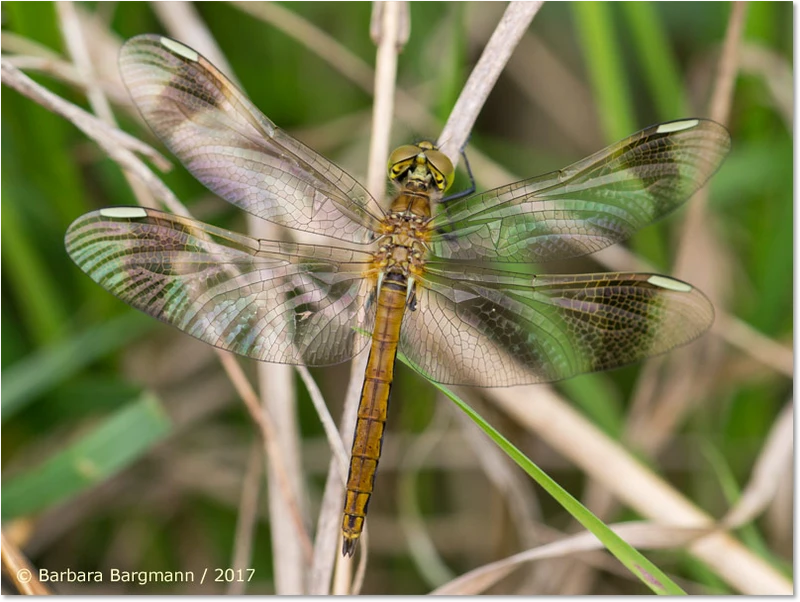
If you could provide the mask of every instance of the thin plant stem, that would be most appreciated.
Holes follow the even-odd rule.
[[[497,80],[504,69],[514,50],[544,1],[524,2],[516,1],[510,3],[483,51],[460,95],[439,138],[439,147],[456,165],[461,150],[465,145],[475,122]]]
[[[250,446],[246,468],[243,478],[239,509],[237,515],[237,521],[231,565],[234,570],[246,572],[251,567],[253,541],[257,525],[259,492],[261,484],[261,446],[256,443]],[[228,585],[226,593],[230,595],[243,595],[246,589],[247,579],[233,579]]]
[[[5,530],[0,535],[0,557],[2,566],[6,574],[17,589],[21,594],[40,596],[53,594],[38,578],[36,569],[24,555],[19,548],[6,537]]]
[[[270,518],[276,592],[281,595],[305,594],[305,573],[313,555],[310,539],[303,526],[303,537],[295,538],[295,527],[305,523],[302,500],[306,498],[300,455],[299,430],[296,417],[296,397],[292,370],[290,366],[260,362],[257,366],[262,412],[266,416],[270,416],[273,423],[274,450],[279,450],[278,455],[265,461],[268,481],[278,480],[279,488],[268,487],[267,495]],[[232,82],[238,81],[224,54],[192,4],[182,3],[162,3],[155,11],[173,36],[199,49],[219,67],[223,68]],[[274,224],[247,214],[249,233],[258,238],[280,238],[279,229]],[[283,520],[286,503],[293,507],[292,512],[301,520],[294,525]]]

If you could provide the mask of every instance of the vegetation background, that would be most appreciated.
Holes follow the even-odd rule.
[[[210,348],[129,308],[98,287],[73,265],[64,251],[63,235],[71,220],[95,208],[136,203],[119,166],[72,124],[2,86],[2,513],[4,534],[38,566],[54,570],[195,570],[233,566],[233,554],[251,550],[246,566],[257,569],[247,593],[275,592],[271,527],[263,491],[253,507],[254,528],[242,518],[255,483],[263,482],[257,430]],[[692,348],[699,359],[684,364],[670,358],[557,384],[556,391],[698,507],[721,519],[751,481],[770,434],[792,402],[793,5],[764,1],[747,5],[728,126],[734,139],[731,154],[710,185],[699,228],[686,238],[687,209],[640,233],[626,247],[666,275],[681,258],[696,272],[692,283],[713,295],[718,312],[715,329]],[[598,3],[545,3],[484,107],[469,144],[507,170],[523,178],[562,167],[654,122],[706,115],[732,7],[729,3]],[[370,510],[369,559],[363,593],[423,593],[470,569],[577,530],[573,520],[523,476],[487,451],[484,437],[464,424],[428,383],[402,365],[395,385],[386,445]],[[375,64],[368,3],[287,3],[263,19],[238,3],[209,2],[193,5],[251,98],[275,123],[363,179],[370,136],[371,95],[351,80],[332,54],[320,54],[305,44],[327,34],[366,65]],[[502,3],[411,3],[411,35],[399,58],[398,84],[443,122],[504,8]],[[56,94],[87,109],[86,90],[76,83],[61,31],[63,12],[52,3],[3,2],[2,54]],[[82,36],[121,127],[161,149],[136,116],[115,74],[116,47],[136,33],[169,32],[169,18],[152,3],[78,3]],[[643,593],[645,589],[602,552],[527,564],[489,590],[494,593]],[[629,506],[616,504],[585,466],[579,469],[479,391],[469,399],[537,464],[609,522],[640,518]],[[758,517],[735,533],[748,550],[788,578],[792,566],[793,476],[790,464],[778,462]],[[307,527],[313,531],[331,452],[299,376],[296,389]],[[245,231],[244,215],[208,192],[177,163],[163,180],[200,220]],[[735,593],[724,577],[680,546],[647,554],[691,593]],[[105,584],[54,585],[60,593],[220,593],[242,584]],[[341,366],[311,372],[338,421],[350,370]],[[393,126],[393,143],[440,133],[399,119]],[[601,267],[590,257],[567,266],[574,271],[603,270],[618,257],[612,253]],[[315,28],[288,35],[285,13]],[[538,402],[527,387],[515,402],[534,413]],[[499,185],[475,162],[478,189]]]

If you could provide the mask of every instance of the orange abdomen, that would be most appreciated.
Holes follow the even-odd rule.
[[[381,450],[403,314],[405,308],[407,280],[402,275],[389,273],[381,286],[377,302],[377,311],[370,352],[361,393],[346,490],[342,528],[343,536],[343,554],[352,556],[362,531],[373,486]]]

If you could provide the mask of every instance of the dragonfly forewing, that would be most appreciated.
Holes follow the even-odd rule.
[[[340,168],[282,131],[256,108],[243,93],[206,59],[193,50],[175,41],[155,35],[143,35],[130,39],[122,48],[119,61],[122,78],[146,122],[195,177],[215,193],[248,212],[287,227],[358,243],[366,243],[373,239],[384,214],[380,206],[359,183]]]
[[[730,136],[723,126],[709,120],[692,119],[652,126],[562,170],[495,189],[444,205],[430,223],[430,245],[434,255],[448,259],[502,262],[544,262],[589,254],[628,238],[636,231],[669,213],[685,201],[712,176],[730,149]]]

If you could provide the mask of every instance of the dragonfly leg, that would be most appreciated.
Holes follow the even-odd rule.
[[[476,192],[476,183],[466,153],[466,145],[461,149],[460,153],[464,161],[465,168],[467,172],[470,182],[470,186],[466,189],[443,198],[438,202],[444,205],[451,202],[471,195]]]
[[[473,195],[476,191],[476,183],[467,156],[464,146],[461,151],[467,173],[470,180],[470,186],[466,189],[454,194],[448,196],[442,199],[438,203],[438,205],[443,208],[445,214],[449,214],[451,205],[458,200]],[[437,232],[442,233],[446,233],[442,230],[437,228]]]

